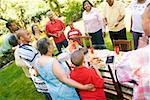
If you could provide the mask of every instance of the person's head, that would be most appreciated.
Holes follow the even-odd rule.
[[[18,41],[16,36],[13,34],[8,38],[8,40],[10,45],[12,45],[14,47],[18,45]]]
[[[38,26],[39,25],[33,24],[35,25],[32,25],[31,29],[32,27],[32,32],[34,36],[35,34],[41,32]]]
[[[106,2],[110,5],[108,6],[112,6],[114,2],[114,0],[106,0]]]
[[[41,55],[45,55],[52,56],[54,48],[53,44],[51,43],[50,42],[47,38],[44,38],[40,39],[37,43],[37,49],[40,51]]]
[[[54,18],[54,15],[52,11],[48,11],[47,14],[48,18],[51,20],[55,19]]]
[[[19,44],[20,43],[22,43],[27,44],[31,42],[31,34],[25,29],[18,29],[20,30],[16,31]]]
[[[73,23],[72,21],[69,21],[68,24],[71,29],[73,29],[74,28]]]
[[[6,25],[6,26],[10,31],[11,32],[13,33],[18,30],[18,27],[16,23],[14,23],[16,22],[11,20],[7,22]]]
[[[143,29],[145,33],[145,35],[150,36],[150,3],[149,3],[146,8],[142,17],[142,21]]]
[[[86,0],[84,1],[83,2],[83,9],[87,11],[88,13],[90,11],[93,6],[92,3],[87,0]]]
[[[76,66],[81,66],[82,65],[84,60],[84,56],[83,52],[79,51],[81,50],[78,50],[74,51],[71,55],[71,60],[72,64],[74,64]]]

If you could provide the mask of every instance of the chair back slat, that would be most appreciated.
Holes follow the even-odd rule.
[[[115,98],[115,99],[119,100],[123,100],[123,96],[117,82],[116,82],[112,71],[110,65],[109,65],[105,67],[109,67],[107,68],[99,69],[100,72],[103,73],[102,76],[104,80],[104,88],[105,86],[104,90],[106,94],[107,97],[107,94],[110,94],[114,96]],[[109,98],[109,95],[108,96]]]
[[[131,40],[113,40],[113,43],[114,47],[117,46],[119,46],[120,51],[131,51],[132,49]]]

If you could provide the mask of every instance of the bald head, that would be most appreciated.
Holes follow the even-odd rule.
[[[31,42],[31,36],[29,32],[25,29],[20,29],[15,33],[17,33],[17,37],[21,44],[22,43],[27,43]]]
[[[79,66],[82,65],[84,59],[84,55],[83,54],[80,50],[78,50],[74,51],[71,55],[71,61],[75,66]]]
[[[143,29],[145,33],[145,35],[150,36],[150,3],[149,3],[146,8],[144,12],[142,20],[143,28]]]

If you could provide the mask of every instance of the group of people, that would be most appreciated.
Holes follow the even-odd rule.
[[[6,27],[10,30],[10,34],[6,37],[4,41],[7,41],[2,45],[8,47],[2,47],[0,48],[10,49],[15,45],[15,59],[16,65],[21,66],[27,77],[31,78],[37,89],[37,91],[43,93],[46,97],[47,100],[77,100],[81,99],[86,100],[106,100],[104,92],[104,81],[101,76],[97,68],[98,67],[89,68],[85,65],[84,52],[83,50],[77,50],[77,48],[73,48],[74,50],[70,51],[70,59],[75,68],[70,71],[68,67],[65,62],[58,59],[54,55],[54,46],[52,42],[47,38],[53,37],[56,46],[59,54],[60,52],[61,54],[63,45],[66,49],[70,44],[70,43],[76,41],[79,45],[83,44],[78,40],[72,40],[71,36],[72,37],[77,36],[82,36],[81,32],[78,29],[74,28],[73,23],[69,21],[70,30],[67,35],[67,38],[64,33],[65,27],[64,23],[60,20],[54,18],[52,11],[48,11],[47,14],[49,20],[46,24],[45,29],[45,34],[41,31],[38,25],[32,25],[32,32],[33,34],[32,37],[28,30],[24,29],[19,29],[14,21],[6,22]],[[133,100],[138,100],[149,99],[150,89],[150,81],[149,56],[149,52],[150,20],[150,5],[149,0],[136,0],[131,3],[132,15],[132,30],[133,34],[134,44],[136,50],[126,53],[121,60],[117,67],[117,73],[118,79],[120,83],[128,82],[132,80],[136,81],[138,85],[135,85],[133,96]],[[104,40],[105,28],[107,24],[108,27],[111,41],[119,39],[127,39],[126,34],[126,30],[124,22],[125,12],[125,7],[123,3],[119,1],[115,0],[106,0],[106,4],[104,10],[104,16],[100,15],[98,9],[93,7],[93,5],[87,0],[83,1],[83,8],[84,10],[83,15],[83,19],[85,28],[85,32],[91,36],[92,44],[95,45],[105,45]],[[137,49],[138,46],[141,49]],[[1,50],[3,53],[4,49]],[[69,39],[69,44],[67,39]],[[133,63],[133,58],[135,60]],[[75,87],[77,90],[76,92]]]

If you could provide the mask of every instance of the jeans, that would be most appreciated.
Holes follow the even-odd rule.
[[[134,42],[134,49],[136,50],[138,46],[138,43],[139,37],[142,37],[142,33],[134,32],[133,30],[132,34]]]
[[[111,42],[112,40],[112,44],[113,44],[113,40],[120,40],[118,39],[123,40],[127,40],[126,33],[126,28],[125,28],[121,30],[116,32],[112,31],[109,31]]]
[[[68,46],[68,41],[65,39],[64,41],[57,43],[56,44],[57,49],[59,53],[63,51],[61,49],[63,45],[65,48]]]
[[[103,36],[102,29],[98,30],[97,32],[93,33],[89,33],[89,34],[92,38],[91,37],[92,43],[93,45],[97,45],[101,44],[104,45],[104,41]]]

